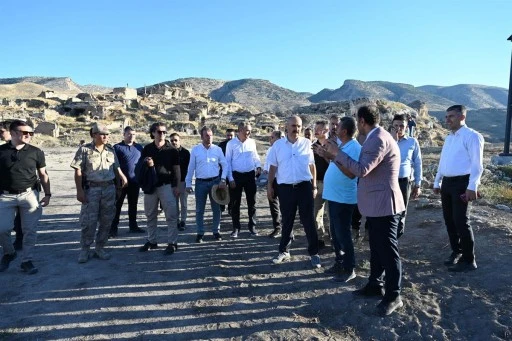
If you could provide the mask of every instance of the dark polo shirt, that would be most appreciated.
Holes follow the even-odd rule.
[[[155,143],[151,143],[145,146],[143,149],[141,157],[141,161],[147,157],[151,157],[153,159],[158,179],[156,186],[160,186],[164,184],[171,184],[172,187],[176,187],[177,183],[175,179],[176,178],[172,168],[177,165],[179,165],[179,154],[177,150],[172,146],[170,142],[166,140],[164,145],[159,150],[156,146]]]
[[[9,142],[0,146],[0,190],[4,190],[21,191],[35,186],[38,180],[37,169],[46,167],[44,154],[42,150],[29,144],[25,144],[24,147],[18,150]]]
[[[329,166],[329,162],[328,162],[322,157],[314,153],[315,164],[316,168],[316,179],[323,182],[325,174]],[[313,144],[321,146],[320,142],[317,141]]]
[[[179,159],[181,178],[181,182],[184,182],[188,171],[188,167],[190,160],[190,153],[186,148],[182,147],[178,150],[179,154]]]
[[[141,145],[134,143],[130,146],[123,141],[114,145],[114,149],[119,161],[120,167],[123,172],[130,182],[136,182],[135,169],[141,155],[143,149]]]

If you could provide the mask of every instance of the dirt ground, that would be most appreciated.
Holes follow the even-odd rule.
[[[229,240],[230,216],[222,216],[221,230],[225,238],[219,243],[207,232],[204,244],[195,244],[195,210],[193,196],[189,197],[189,228],[179,236],[179,251],[171,256],[165,256],[162,248],[145,253],[137,252],[145,240],[144,235],[128,234],[127,215],[123,212],[118,238],[110,240],[108,246],[113,258],[107,262],[92,258],[87,264],[77,264],[80,233],[78,222],[79,204],[76,200],[72,169],[68,166],[76,149],[46,149],[48,169],[52,184],[53,197],[40,222],[34,263],[40,271],[31,277],[19,270],[20,256],[0,276],[0,340],[95,340],[118,339],[155,340],[195,340],[199,339],[268,340],[512,340],[512,214],[475,204],[472,211],[478,269],[470,273],[449,273],[442,262],[450,253],[447,235],[443,224],[439,199],[427,191],[420,201],[411,202],[405,235],[400,239],[400,251],[403,261],[403,298],[406,306],[389,317],[383,318],[373,314],[379,300],[355,298],[351,291],[366,284],[369,269],[367,241],[359,240],[356,245],[357,278],[343,286],[322,273],[330,265],[334,258],[329,246],[320,253],[324,268],[315,271],[310,265],[306,250],[306,239],[298,221],[296,227],[296,240],[291,249],[292,261],[281,265],[272,265],[271,259],[277,254],[278,240],[266,237],[272,228],[265,192],[258,192],[259,237],[253,237],[245,230],[237,240]],[[141,199],[139,205],[139,226],[146,227]],[[207,227],[212,217],[207,214]],[[163,228],[163,216],[159,223]]]

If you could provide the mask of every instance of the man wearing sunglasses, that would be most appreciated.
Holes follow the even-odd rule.
[[[155,188],[151,193],[145,192],[144,199],[144,208],[147,219],[147,229],[148,233],[147,242],[138,249],[141,253],[158,247],[157,242],[158,236],[157,221],[159,202],[160,202],[165,215],[168,234],[168,245],[164,252],[167,255],[173,254],[178,248],[177,241],[178,237],[177,220],[177,210],[176,199],[179,195],[179,183],[181,178],[181,174],[179,162],[179,152],[166,140],[167,134],[167,130],[164,122],[155,122],[150,128],[150,135],[154,142],[149,144],[144,147],[141,155],[141,162],[145,162],[145,166],[149,168],[154,168],[158,179]]]
[[[36,241],[36,228],[42,213],[42,208],[49,204],[51,195],[49,178],[45,169],[46,165],[43,151],[31,145],[30,140],[34,133],[32,127],[20,120],[15,120],[10,125],[11,141],[0,146],[0,214],[0,245],[5,251],[0,263],[0,272],[7,270],[11,261],[15,259],[17,255],[11,241],[10,235],[17,210],[20,214],[24,236],[23,245],[23,256],[21,262],[21,269],[29,274],[34,274],[38,271],[32,263],[33,251]],[[39,201],[38,176],[45,194],[42,200]]]
[[[105,125],[94,123],[90,132],[93,141],[82,146],[78,149],[70,166],[75,170],[75,183],[77,191],[77,200],[82,203],[80,215],[81,235],[81,250],[79,254],[78,263],[84,263],[88,261],[90,254],[89,250],[96,236],[95,252],[93,256],[102,260],[109,260],[112,256],[104,249],[115,213],[115,201],[116,193],[115,182],[116,174],[120,178],[123,189],[127,184],[127,179],[121,169],[113,147],[108,142],[110,132]],[[99,222],[98,232],[95,231]]]

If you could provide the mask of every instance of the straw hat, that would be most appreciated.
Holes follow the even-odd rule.
[[[229,204],[230,199],[229,192],[227,185],[224,189],[220,188],[218,184],[212,187],[211,194],[214,201],[220,205],[225,205]]]

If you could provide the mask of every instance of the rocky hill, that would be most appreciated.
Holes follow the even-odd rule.
[[[248,108],[257,112],[266,111],[271,111],[276,112],[281,111],[292,110],[300,106],[310,105],[310,101],[306,99],[304,95],[299,93],[276,85],[266,80],[254,79],[243,79],[239,80],[226,82],[223,86],[211,92],[210,95],[214,100],[221,102],[234,102],[239,103]]]
[[[506,109],[490,109],[469,110],[468,113],[466,122],[468,126],[477,130],[482,134],[487,142],[496,143],[503,142],[505,135]],[[429,111],[429,115],[437,118],[440,122],[444,122],[446,113],[445,111]]]
[[[0,78],[0,98],[28,98],[35,97],[45,90],[52,90],[52,91],[64,94],[73,95],[84,92],[97,93],[106,93],[112,91],[112,88],[96,85],[86,85],[82,86],[77,84],[70,77],[19,77],[15,78]]]
[[[208,95],[213,99],[219,102],[226,103],[234,102],[242,105],[255,113],[267,111],[273,111],[273,112],[290,110],[300,106],[309,105],[310,101],[306,98],[312,94],[308,93],[300,93],[276,85],[266,80],[256,79],[245,79],[230,81],[219,80],[206,78],[181,78],[179,79],[160,83],[149,86],[138,88],[138,93],[142,94],[145,90],[148,94],[164,85],[171,86],[178,86],[181,84],[186,84],[191,87],[194,92]]]
[[[460,84],[461,85],[448,86],[444,87],[432,85],[421,86],[416,88],[428,93],[445,98],[456,103],[462,103],[471,109],[494,108],[507,108],[508,93],[507,89],[496,87],[482,85]]]
[[[385,99],[402,103],[407,104],[415,100],[419,100],[426,103],[429,109],[437,111],[445,110],[449,106],[455,104],[464,104],[470,109],[495,108],[501,108],[506,107],[508,92],[506,89],[481,85],[473,85],[465,84],[447,87],[435,86],[430,85],[417,87],[409,84],[398,83],[379,81],[366,82],[357,80],[346,80],[340,88],[333,90],[325,89],[314,95],[308,98],[311,101],[317,103],[325,101],[338,101],[366,97],[376,99]]]

